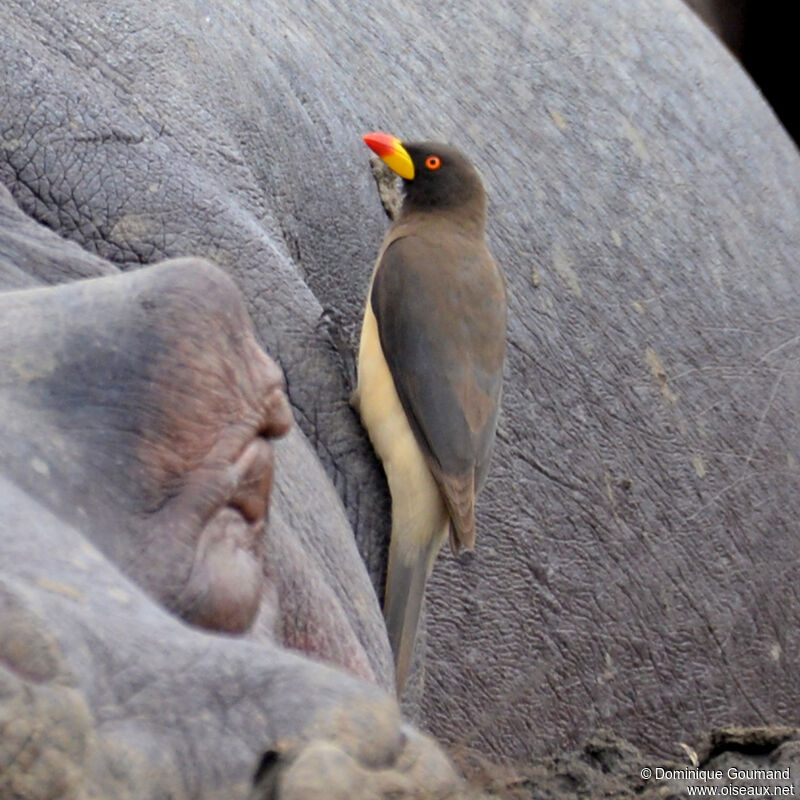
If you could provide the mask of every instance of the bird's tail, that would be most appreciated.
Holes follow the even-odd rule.
[[[449,526],[445,525],[441,531],[429,536],[427,542],[414,552],[409,553],[408,548],[397,542],[400,538],[393,532],[390,548],[384,607],[384,612],[389,638],[395,658],[397,691],[399,695],[403,687],[411,665],[427,579],[432,569],[433,563],[446,535]]]

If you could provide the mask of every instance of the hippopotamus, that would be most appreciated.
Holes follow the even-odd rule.
[[[189,3],[39,2],[35,7],[13,0],[2,11],[2,181],[25,213],[127,280],[145,265],[187,256],[211,261],[236,284],[259,343],[281,368],[294,421],[284,459],[278,442],[268,538],[284,525],[286,563],[306,563],[302,553],[340,548],[324,581],[343,608],[331,640],[346,643],[337,656],[316,627],[242,616],[225,640],[234,652],[258,631],[286,628],[311,642],[311,655],[335,662],[376,691],[391,691],[391,659],[374,597],[382,594],[390,515],[385,479],[349,399],[348,360],[385,222],[360,139],[367,130],[453,143],[477,165],[489,195],[488,238],[508,282],[509,324],[503,400],[494,455],[478,507],[475,555],[439,559],[428,586],[425,630],[402,703],[405,713],[451,749],[518,761],[579,745],[597,727],[609,727],[653,754],[665,755],[717,725],[781,724],[793,720],[800,687],[793,665],[799,645],[794,505],[798,497],[798,379],[793,370],[800,207],[800,159],[793,144],[740,65],[681,2],[613,0],[597,10],[575,2],[505,0],[484,9],[408,2],[399,14],[391,3],[270,5]],[[115,566],[145,595],[186,618],[188,606],[148,584],[147,569],[128,562]],[[45,479],[22,489],[62,523],[96,541],[87,528],[39,495]],[[52,254],[54,281],[87,276],[85,271]],[[352,580],[336,571],[345,564],[370,576],[371,588]],[[274,591],[288,604],[309,584],[305,580]]]
[[[404,723],[395,701],[382,688],[390,678],[388,646],[374,592],[332,488],[327,498],[315,496],[308,486],[286,484],[294,462],[306,460],[307,481],[315,481],[312,453],[296,433],[274,446],[292,422],[280,369],[258,346],[241,294],[228,274],[202,259],[184,258],[125,273],[23,217],[4,188],[0,193],[0,276],[17,290],[0,293],[0,401],[3,445],[0,481],[0,679],[3,690],[0,795],[37,797],[248,796],[315,797],[332,786],[331,796],[361,796],[385,789],[403,793],[431,783],[446,793],[460,784],[446,757],[428,739]],[[299,522],[321,502],[327,510],[313,530]],[[280,498],[265,530],[271,496]],[[275,446],[284,469],[274,476]]]

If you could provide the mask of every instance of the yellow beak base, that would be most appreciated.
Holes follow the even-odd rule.
[[[364,141],[393,171],[406,180],[414,180],[415,170],[412,159],[398,138],[382,132],[374,132],[363,135]]]

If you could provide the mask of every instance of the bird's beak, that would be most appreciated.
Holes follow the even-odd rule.
[[[386,133],[378,132],[371,132],[362,136],[365,142],[392,170],[406,180],[413,180],[415,173],[413,161],[399,139]]]

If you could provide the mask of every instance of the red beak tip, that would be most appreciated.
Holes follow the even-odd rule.
[[[372,149],[377,155],[382,156],[387,155],[393,152],[395,148],[394,143],[395,139],[391,135],[380,132],[370,132],[363,135],[363,139],[366,145]]]

